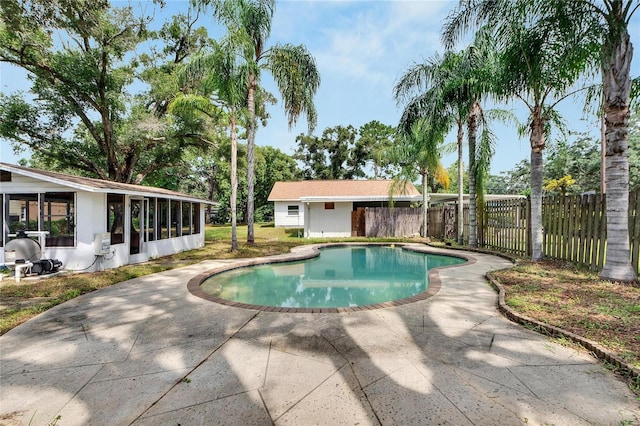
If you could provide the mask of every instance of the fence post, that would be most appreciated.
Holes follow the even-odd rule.
[[[531,200],[530,196],[526,196],[526,216],[527,214],[526,221],[527,227],[526,234],[525,239],[526,237],[526,256],[530,258],[532,254],[531,231],[532,231],[531,224]]]

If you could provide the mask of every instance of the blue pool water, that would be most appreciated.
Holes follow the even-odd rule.
[[[388,246],[351,246],[322,249],[319,257],[302,261],[246,267],[214,275],[202,282],[201,289],[210,295],[232,301],[257,305],[296,308],[329,308],[362,306],[411,297],[425,291],[428,286],[428,269],[464,263],[463,259],[439,255],[418,253]]]

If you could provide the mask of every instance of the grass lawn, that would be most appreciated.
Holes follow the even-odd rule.
[[[493,273],[506,289],[507,302],[514,310],[543,322],[557,326],[597,342],[602,346],[636,367],[640,367],[640,287],[613,283],[599,280],[596,274],[563,262],[526,262],[508,270]],[[205,247],[136,265],[130,265],[102,272],[90,273],[75,273],[33,280],[26,279],[16,286],[12,280],[4,280],[0,287],[0,335],[32,317],[56,305],[85,293],[136,277],[192,264],[209,259],[221,259],[255,257],[285,253],[295,246],[312,243],[335,241],[373,241],[365,238],[325,239],[305,239],[298,236],[298,231],[274,228],[272,224],[255,224],[256,245],[246,245],[246,226],[238,226],[239,251],[230,253],[231,230],[229,226],[207,226]],[[634,383],[632,387],[640,395],[640,383]],[[375,241],[402,241],[400,238]]]
[[[617,355],[631,365],[640,368],[640,286],[600,280],[597,273],[566,262],[556,261],[542,261],[540,262],[525,262],[511,269],[498,271],[493,274],[504,287],[506,293],[505,302],[515,311],[542,322],[562,328],[598,343],[604,348]],[[640,394],[640,380],[631,386]]]
[[[305,239],[298,236],[298,230],[292,229],[275,228],[272,224],[255,224],[255,245],[246,245],[247,226],[238,226],[239,251],[230,252],[231,238],[231,226],[207,226],[205,230],[205,244],[203,248],[153,260],[141,264],[125,266],[100,272],[88,273],[73,273],[38,279],[24,279],[17,285],[10,278],[0,282],[0,336],[23,322],[52,307],[83,294],[130,279],[196,263],[210,259],[225,259],[258,257],[286,253],[293,247],[312,243],[334,241],[373,241],[365,238],[323,239]],[[402,241],[399,239],[388,239],[384,241]]]

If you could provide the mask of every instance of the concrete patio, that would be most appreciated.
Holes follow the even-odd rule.
[[[509,262],[490,255],[467,253],[476,263],[439,271],[443,287],[435,296],[423,301],[392,308],[333,314],[273,313],[219,305],[190,294],[186,284],[193,276],[231,261],[212,261],[127,281],[77,298],[48,311],[0,337],[0,425],[28,424],[45,425],[58,419],[56,425],[357,425],[449,424],[453,425],[530,424],[583,425],[640,424],[640,403],[625,385],[587,353],[566,347],[505,320],[495,308],[497,296],[484,279],[485,272],[510,266]]]

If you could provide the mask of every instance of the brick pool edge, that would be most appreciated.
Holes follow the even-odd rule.
[[[474,257],[460,253],[450,253],[446,250],[438,250],[423,244],[413,243],[326,243],[301,246],[295,247],[287,254],[240,260],[231,264],[212,269],[199,274],[190,279],[187,285],[188,291],[195,296],[219,304],[232,307],[269,312],[292,313],[346,313],[396,307],[425,300],[438,293],[442,284],[438,272],[443,269],[473,264],[477,261]],[[319,256],[321,248],[330,247],[344,247],[347,246],[399,246],[406,250],[429,254],[437,254],[460,258],[466,260],[465,264],[438,267],[429,270],[429,286],[425,291],[411,297],[374,304],[352,307],[326,308],[295,308],[258,305],[236,302],[221,298],[205,293],[201,288],[201,283],[206,279],[216,274],[240,268],[259,265],[280,263],[303,260]]]

